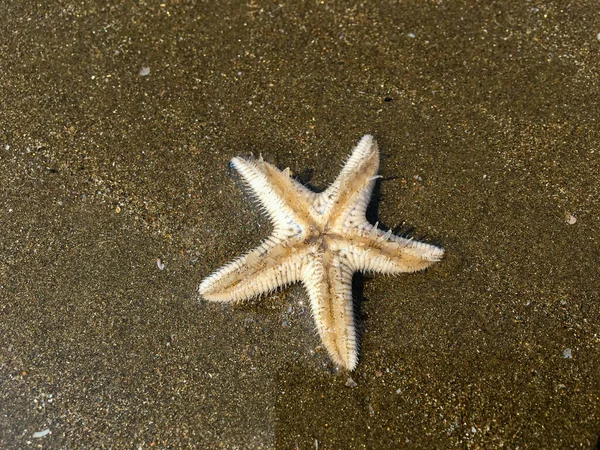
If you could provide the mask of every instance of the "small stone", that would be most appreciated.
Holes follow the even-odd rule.
[[[139,75],[142,76],[146,76],[150,74],[150,68],[148,67],[142,67],[139,72]]]
[[[572,352],[571,348],[565,348],[563,352],[563,358],[568,359],[572,359]]]
[[[118,215],[121,211],[121,208],[118,204],[115,209],[115,211]]]
[[[576,223],[577,222],[577,218],[571,214],[567,214],[566,218],[566,222],[570,225],[572,225]]]
[[[162,261],[161,258],[157,258],[157,261],[156,259],[158,269],[162,271],[165,267],[165,265]]]
[[[348,377],[347,382],[346,380],[345,386],[352,388],[353,388],[357,387],[357,383],[350,377]]]

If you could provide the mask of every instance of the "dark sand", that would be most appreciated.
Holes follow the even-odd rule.
[[[434,448],[599,448],[600,424],[600,12],[597,2],[448,2],[323,2],[205,1],[90,2],[65,0],[53,4],[20,0],[0,4],[0,376],[0,449],[54,448],[279,448],[283,449]],[[297,285],[255,302],[234,306],[199,302],[195,293],[201,278],[267,237],[270,226],[252,205],[227,161],[235,155],[261,154],[282,168],[289,166],[300,179],[322,189],[335,178],[345,156],[364,133],[375,134],[382,150],[378,218],[384,225],[445,246],[447,258],[426,272],[396,277],[356,277],[362,345],[360,360],[349,387],[348,374],[334,369],[315,334],[305,292]],[[34,438],[32,433],[50,429],[46,437]]]

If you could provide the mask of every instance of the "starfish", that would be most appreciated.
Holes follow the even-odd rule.
[[[202,281],[199,287],[199,294],[209,301],[234,302],[252,298],[300,280],[307,291],[318,333],[334,364],[351,371],[355,369],[358,359],[358,346],[352,295],[352,278],[355,271],[394,274],[421,270],[442,259],[443,248],[394,235],[390,230],[385,232],[368,222],[365,215],[376,180],[379,163],[379,153],[377,143],[371,135],[365,135],[354,149],[334,183],[322,193],[314,192],[292,178],[289,167],[282,171],[260,158],[250,160],[234,157],[230,163],[241,175],[273,224],[273,232],[261,245],[219,269]]]

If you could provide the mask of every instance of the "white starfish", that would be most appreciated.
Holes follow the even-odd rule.
[[[261,245],[221,268],[202,281],[198,292],[206,299],[214,301],[238,301],[255,297],[296,281],[302,281],[308,293],[318,332],[333,362],[351,371],[357,365],[358,351],[351,287],[353,273],[357,271],[393,274],[422,270],[442,258],[444,251],[439,247],[396,236],[389,231],[385,233],[367,221],[365,215],[377,175],[379,156],[377,143],[371,135],[365,135],[353,151],[335,182],[323,193],[314,193],[291,177],[289,167],[282,171],[261,159],[247,160],[235,157],[230,161],[246,182],[273,224],[274,231]]]

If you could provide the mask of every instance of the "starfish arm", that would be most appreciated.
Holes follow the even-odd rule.
[[[358,359],[358,348],[354,318],[354,311],[352,297],[352,279],[353,271],[337,256],[328,251],[322,252],[314,249],[311,255],[303,269],[302,280],[310,298],[311,306],[318,333],[331,358],[336,364],[349,370],[353,370],[356,366]]]
[[[367,232],[356,233],[351,239],[332,241],[332,248],[340,251],[355,271],[372,272],[391,274],[406,272],[413,272],[425,269],[434,263],[442,259],[444,252],[442,248],[422,242],[393,235],[390,230],[386,233],[370,224]]]
[[[275,229],[290,230],[293,235],[302,232],[302,223],[306,222],[310,205],[317,195],[291,177],[289,168],[281,171],[274,166],[260,159],[256,160],[246,160],[242,158],[236,157],[230,161],[233,166],[240,174],[248,185],[270,219],[274,225]]]
[[[377,143],[371,135],[365,135],[354,149],[336,180],[328,189],[321,193],[315,202],[315,209],[329,218],[334,219],[336,223],[343,223],[347,214],[351,210],[360,217],[364,217],[375,182],[379,164],[379,153]]]
[[[239,301],[255,297],[278,288],[300,280],[304,258],[304,253],[289,243],[272,236],[255,249],[224,266],[203,280],[199,287],[199,292],[205,299],[213,301]]]

